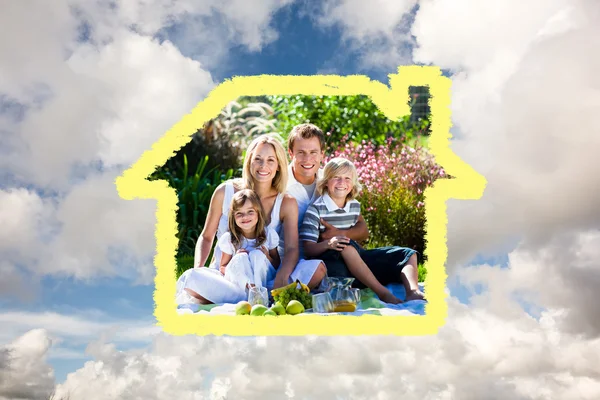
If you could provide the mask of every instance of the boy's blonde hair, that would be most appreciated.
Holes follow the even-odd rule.
[[[337,157],[332,159],[325,165],[322,178],[318,181],[316,189],[321,196],[327,193],[327,184],[329,179],[340,173],[349,172],[352,178],[353,187],[346,197],[347,202],[349,200],[355,199],[362,190],[362,186],[358,179],[358,174],[355,165],[348,159],[341,157]]]
[[[235,218],[235,212],[239,210],[249,200],[258,215],[258,219],[254,231],[256,242],[256,247],[262,245],[266,240],[266,235],[264,211],[258,195],[253,191],[246,188],[235,193],[232,199],[229,211],[228,220],[229,229],[231,237],[231,242],[235,249],[239,251],[243,238],[243,233],[236,223]]]
[[[276,189],[278,193],[283,193],[287,190],[288,172],[288,163],[285,150],[282,144],[275,136],[268,134],[263,134],[254,139],[250,144],[247,150],[246,156],[244,160],[242,174],[242,179],[245,187],[254,190],[254,181],[250,172],[250,165],[256,149],[260,144],[268,143],[273,146],[278,164],[278,169],[272,182],[272,186]]]

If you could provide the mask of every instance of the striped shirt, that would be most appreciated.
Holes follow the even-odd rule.
[[[299,239],[302,241],[318,242],[319,234],[326,229],[320,222],[321,218],[328,223],[338,229],[348,229],[354,226],[357,222],[360,215],[360,203],[354,199],[346,202],[343,208],[338,207],[327,193],[319,198],[307,208],[302,224],[299,231]]]

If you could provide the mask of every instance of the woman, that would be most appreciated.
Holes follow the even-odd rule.
[[[203,267],[209,254],[216,234],[218,240],[228,229],[228,211],[234,193],[242,189],[250,189],[255,191],[259,197],[265,213],[267,227],[275,229],[279,236],[284,236],[284,253],[280,255],[282,262],[276,273],[272,287],[282,287],[294,280],[298,279],[312,288],[317,287],[326,275],[325,265],[319,260],[302,260],[299,264],[298,215],[298,208],[295,198],[285,194],[288,176],[288,165],[284,148],[280,142],[271,135],[260,135],[249,145],[243,164],[242,178],[228,181],[221,184],[213,194],[204,227],[196,246],[194,268],[184,272],[177,282],[177,303],[192,301],[204,304],[217,303],[234,303],[247,298],[247,293],[225,279],[218,269],[222,255],[220,249],[215,248],[214,253],[215,262],[208,268]]]

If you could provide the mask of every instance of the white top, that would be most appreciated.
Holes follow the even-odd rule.
[[[222,253],[230,254],[231,255],[235,253],[235,249],[231,241],[231,233],[226,231],[219,239],[217,243],[217,247],[219,247]],[[273,249],[278,246],[279,240],[279,236],[273,228],[266,229],[267,233],[266,241],[262,244],[269,250]],[[248,239],[244,237],[241,244],[241,248],[246,250],[249,252],[257,248],[256,243],[256,239]]]
[[[288,181],[286,194],[290,195],[296,199],[298,206],[298,230],[301,228],[305,213],[309,205],[313,203],[319,196],[316,190],[316,185],[312,195],[308,194],[305,186],[296,180],[293,173],[292,165],[288,165]],[[278,250],[280,256],[283,260],[284,248],[284,237],[283,233],[280,233],[280,240]],[[303,246],[299,244],[299,259],[304,259],[304,253]],[[319,169],[317,172],[316,180],[322,179],[323,174],[323,169]]]
[[[233,184],[233,180],[228,180],[225,185],[225,191],[222,209],[222,214],[219,220],[216,236],[218,241],[225,233],[229,232],[228,219],[229,209],[235,192]],[[271,221],[267,228],[273,229],[277,235],[280,235],[281,228],[280,209],[284,194],[280,193],[277,197],[271,213]],[[214,261],[210,266],[210,267],[218,270],[219,269],[222,252],[219,246],[217,245],[214,250]],[[199,258],[201,238],[198,238],[196,245],[194,265],[197,265]]]

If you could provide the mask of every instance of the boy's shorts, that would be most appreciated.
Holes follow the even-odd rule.
[[[358,252],[362,259],[369,268],[377,280],[384,286],[393,283],[402,283],[401,278],[401,272],[413,254],[417,254],[416,250],[404,247],[396,246],[389,246],[372,249],[363,249],[356,241],[351,240],[349,245],[353,246]],[[327,250],[318,257],[325,263],[328,277],[354,277],[348,269],[342,257],[341,252],[334,250]],[[362,288],[367,288],[362,282],[357,279],[352,284],[353,287]]]

